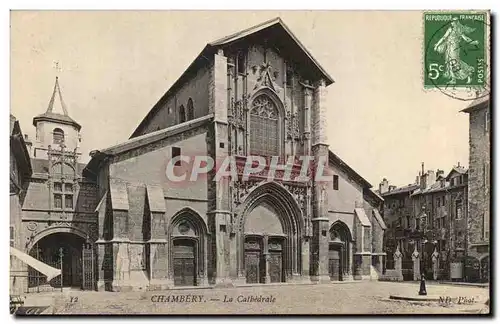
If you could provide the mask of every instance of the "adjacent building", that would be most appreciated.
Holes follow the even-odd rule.
[[[21,214],[11,214],[11,224],[18,224],[19,249],[53,267],[62,270],[62,275],[46,283],[43,275],[24,265],[24,291],[29,292],[64,287],[82,287],[84,275],[91,278],[95,270],[87,264],[92,264],[91,256],[87,261],[83,256],[84,247],[97,239],[97,219],[95,215],[97,188],[96,184],[81,175],[85,165],[78,162],[80,154],[79,147],[81,126],[69,116],[68,111],[62,97],[58,79],[56,78],[53,91],[46,112],[34,117],[33,121],[36,131],[36,137],[32,144],[30,140],[25,152],[32,172],[26,176],[22,203],[20,204]],[[89,285],[92,280],[86,280]]]
[[[32,172],[32,167],[29,154],[29,143],[27,138],[23,134],[20,127],[19,122],[13,115],[10,115],[10,246],[14,248],[22,250],[24,248],[23,244],[22,229],[22,207],[25,201],[27,190]],[[23,263],[12,255],[10,258],[10,295],[16,295],[22,293],[25,287],[25,271]]]
[[[466,252],[468,258],[467,265],[471,269],[467,275],[472,280],[476,280],[489,281],[490,275],[490,226],[491,208],[490,204],[491,200],[491,181],[490,176],[491,162],[491,121],[490,100],[488,96],[474,101],[462,112],[469,113],[469,174],[468,199],[467,203],[468,207]]]
[[[433,278],[432,255],[437,252],[439,256],[439,272],[438,279],[465,279],[464,271],[451,275],[453,264],[464,264],[466,256],[465,250],[467,227],[466,228],[468,191],[467,192],[468,170],[458,164],[445,174],[443,170],[425,170],[423,163],[422,168],[413,184],[397,188],[389,185],[386,179],[381,182],[379,190],[385,201],[383,214],[385,222],[390,225],[386,238],[386,245],[389,262],[387,268],[393,267],[389,253],[393,254],[398,246],[403,255],[403,276],[405,280],[413,280],[413,264],[412,255],[416,250],[419,254],[421,272],[428,278]]]

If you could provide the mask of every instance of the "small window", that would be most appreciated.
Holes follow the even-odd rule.
[[[73,209],[73,195],[65,195],[65,208],[72,209]]]
[[[441,205],[441,200],[438,196],[437,201],[437,207],[440,207]]]
[[[172,147],[172,159],[180,156],[181,154],[181,149],[178,147]],[[176,161],[174,166],[180,166],[181,164],[181,160],[177,160],[179,161]]]
[[[483,240],[489,240],[489,214],[487,213],[483,213],[482,217],[483,219]]]
[[[55,128],[53,131],[53,143],[56,144],[60,144],[64,143],[64,132],[63,130],[59,128]]]
[[[487,109],[485,112],[485,132],[487,133],[489,130],[489,112]]]
[[[456,203],[456,211],[455,209],[456,213],[456,219],[461,219],[462,217],[462,202],[461,200],[457,200]]]
[[[179,123],[184,123],[186,120],[186,116],[185,109],[183,105],[181,105],[179,109]]]
[[[288,87],[292,87],[293,83],[293,70],[289,68],[286,71],[286,84]]]
[[[62,190],[62,184],[57,182],[55,183],[54,184],[54,191],[61,192]]]
[[[244,54],[243,52],[239,52],[237,56],[237,70],[239,74],[245,74],[246,70],[245,65],[245,59]]]
[[[187,120],[193,120],[194,118],[194,110],[193,101],[190,97],[187,104]]]
[[[10,246],[13,247],[14,247],[14,226],[10,226]]]
[[[73,190],[73,184],[69,183],[65,183],[65,191],[68,192],[72,192]]]
[[[333,175],[333,189],[335,190],[339,190],[339,179],[338,175]]]
[[[62,208],[62,195],[60,194],[55,194],[54,197],[54,207],[57,208]]]

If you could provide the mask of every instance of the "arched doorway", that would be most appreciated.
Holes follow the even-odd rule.
[[[33,245],[29,252],[31,256],[55,268],[62,269],[62,276],[58,276],[47,283],[43,275],[39,274],[36,270],[30,268],[29,273],[29,287],[44,287],[60,288],[62,278],[62,286],[82,288],[82,250],[86,240],[80,236],[73,233],[62,232],[58,232],[44,236]]]
[[[301,246],[299,241],[303,227],[300,209],[293,197],[283,186],[273,182],[267,182],[254,189],[246,199],[240,213],[238,234],[240,238],[238,273],[245,278],[247,283],[264,283],[285,282],[292,276],[301,274]]]
[[[173,278],[174,286],[198,286],[206,283],[206,275],[207,263],[205,250],[206,250],[207,229],[204,220],[193,210],[189,208],[185,208],[173,216],[168,232],[170,251],[169,256],[170,262],[169,273],[171,278]]]
[[[350,264],[350,245],[352,241],[350,231],[347,225],[341,221],[337,221],[330,227],[329,256],[329,273],[331,281],[342,281],[345,277],[351,273]]]

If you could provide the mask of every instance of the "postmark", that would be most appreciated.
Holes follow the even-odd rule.
[[[427,12],[423,13],[424,27],[424,89],[436,89],[449,96],[459,100],[472,100],[490,95],[488,58],[489,50],[489,13],[485,12]]]

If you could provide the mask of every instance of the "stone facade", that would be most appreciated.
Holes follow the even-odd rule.
[[[478,234],[470,231],[471,218],[469,207],[473,204],[470,196],[470,170],[464,168],[459,164],[451,169],[446,176],[442,170],[424,172],[422,167],[415,184],[397,188],[389,185],[385,178],[380,185],[381,196],[385,199],[383,214],[385,221],[389,224],[385,244],[387,251],[395,251],[398,247],[402,257],[403,274],[406,281],[418,276],[414,273],[414,264],[412,256],[416,250],[418,254],[419,270],[428,278],[435,278],[441,280],[456,280],[481,281],[480,266],[478,259],[471,250],[467,238]],[[389,255],[387,267],[391,270],[395,265]]]
[[[373,279],[383,270],[383,240],[385,225],[378,212],[383,199],[370,190],[371,185],[328,149],[325,90],[333,81],[312,58],[305,59],[303,46],[290,37],[289,31],[279,19],[255,27],[251,32],[231,36],[209,44],[203,52],[151,110],[128,141],[101,151],[95,151],[83,174],[98,183],[98,288],[105,290],[161,289],[177,286],[210,285],[221,286],[255,283]],[[274,156],[281,165],[285,160],[291,163],[291,180],[284,179],[280,170],[269,180],[267,168],[246,178],[243,170],[249,156],[264,156],[268,164]],[[316,163],[323,163],[327,181],[296,178],[301,167],[298,156],[314,156]],[[215,161],[215,166],[190,182],[194,160],[207,155]],[[230,155],[235,163],[229,166],[235,176],[216,179],[216,171]],[[164,117],[170,114],[183,114],[179,102],[193,102],[195,114],[183,119]],[[168,168],[177,177],[187,177],[178,182],[165,175]],[[182,156],[190,158],[177,164],[172,162],[172,158]],[[176,99],[178,104],[169,106]]]
[[[81,126],[69,116],[62,100],[57,78],[47,112],[33,118],[37,136],[32,147],[29,141],[25,142],[30,165],[30,174],[25,179],[21,200],[11,205],[11,224],[15,226],[16,247],[23,252],[30,255],[55,268],[63,268],[62,275],[48,283],[36,271],[25,264],[21,264],[19,270],[22,274],[22,292],[40,291],[41,288],[50,290],[64,286],[82,287],[82,249],[84,244],[94,242],[97,238],[97,220],[95,210],[98,201],[97,184],[81,175],[85,165],[78,162],[79,156],[79,133]],[[56,99],[61,100],[61,112],[55,110]],[[58,249],[62,249],[62,261]],[[13,211],[14,206],[18,211]]]
[[[491,146],[490,141],[491,131],[490,100],[486,97],[475,101],[467,108],[462,111],[469,113],[469,175],[468,198],[467,239],[466,253],[469,258],[468,263],[471,272],[466,274],[472,280],[476,280],[489,281],[490,271],[489,246],[490,248],[490,221],[491,217],[490,208],[491,193],[490,189],[491,181],[490,177],[491,159]]]
[[[14,116],[10,115],[10,246],[19,250],[23,250],[22,215],[22,207],[26,196],[26,192],[32,172],[32,168],[30,160],[28,148],[25,141],[25,138],[21,130],[19,123]],[[20,259],[10,255],[10,295],[18,295],[24,292],[26,283],[24,273],[24,266]]]

